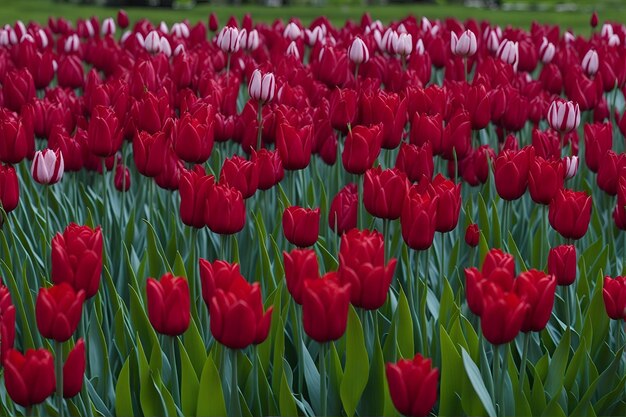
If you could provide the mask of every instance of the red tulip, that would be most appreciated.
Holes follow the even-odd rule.
[[[358,97],[357,92],[352,89],[343,89],[337,88],[332,91],[329,102],[330,108],[329,113],[330,115],[332,127],[343,132],[347,132],[348,130],[347,126],[356,123]]]
[[[35,92],[35,87],[33,77],[27,69],[23,68],[23,69],[14,70],[7,73],[3,80],[3,91],[4,105],[10,110],[19,113],[23,105],[31,101],[36,97]]]
[[[266,339],[269,332],[273,307],[269,307],[264,313],[259,283],[254,283],[235,292],[231,291],[226,292],[221,289],[217,289],[210,305],[210,326],[213,337],[220,343],[231,349],[243,349],[252,344],[260,344]]]
[[[4,165],[0,164],[0,203],[3,210],[7,213],[11,212],[17,207],[19,200],[19,188],[17,176],[14,168],[10,165]]]
[[[510,254],[506,253],[499,249],[491,249],[487,254],[483,262],[482,269],[483,275],[489,279],[490,279],[491,274],[499,270],[503,270],[512,280],[515,276],[515,258]],[[508,292],[512,287],[512,281],[504,286],[504,287]],[[503,285],[501,281],[499,285]]]
[[[258,151],[253,151],[252,156],[252,160],[257,167],[258,173],[258,189],[263,190],[268,190],[280,182],[284,177],[284,168],[278,151],[270,151],[266,149],[262,149]]]
[[[120,192],[126,192],[130,189],[131,185],[131,180],[129,168],[122,164],[116,166],[114,181],[114,185],[116,189]]]
[[[514,293],[505,291],[498,286],[492,283],[487,283],[482,291],[483,301],[483,310],[481,316],[481,329],[486,340],[495,345],[505,344],[510,342],[515,338],[522,328],[529,307],[525,300],[521,298]]]
[[[0,160],[5,163],[16,164],[22,161],[29,154],[31,147],[34,149],[34,129],[32,117],[25,115],[22,117],[18,117],[3,108],[0,112]]]
[[[309,249],[295,249],[288,253],[283,251],[285,277],[288,290],[294,300],[298,304],[302,304],[304,281],[311,279],[317,279],[320,277],[317,257],[314,250]]]
[[[619,276],[613,279],[607,276],[604,278],[603,297],[606,311],[609,318],[615,320],[626,320],[626,277]]]
[[[138,171],[143,175],[149,177],[154,177],[162,172],[167,153],[168,143],[167,138],[164,132],[158,132],[153,135],[143,131],[138,133],[133,140],[133,157]]]
[[[563,164],[560,159],[552,160],[548,161],[536,155],[531,161],[528,176],[528,182],[530,194],[533,201],[539,204],[547,205],[563,186],[564,178],[564,169]]]
[[[15,331],[16,311],[11,299],[11,296],[6,286],[3,286],[0,279],[0,366],[4,363],[8,351],[14,347]]]
[[[89,146],[89,150],[98,157],[108,157],[113,155],[120,149],[123,139],[121,126],[115,113],[111,108],[98,105],[93,110],[89,124],[88,130]]]
[[[210,308],[210,303],[217,289],[221,289],[226,292],[238,292],[234,288],[244,287],[249,285],[240,272],[240,265],[236,263],[232,264],[221,260],[217,260],[212,263],[204,259],[199,259],[200,276],[202,287],[202,296],[208,308]]]
[[[220,234],[233,234],[242,230],[245,224],[246,215],[245,204],[242,194],[237,189],[219,183],[209,187],[206,196],[205,222],[211,231]]]
[[[196,163],[200,164],[206,162],[210,157],[213,147],[214,141],[215,111],[212,106],[207,106],[206,115],[197,114],[203,118],[199,119],[186,112],[178,121],[176,138],[174,141],[174,149],[178,157],[182,160],[189,163]]]
[[[282,219],[283,231],[286,239],[293,244],[300,247],[306,247],[314,245],[318,238],[319,233],[320,209],[308,209],[296,206],[292,206],[285,209]]]
[[[42,336],[46,338],[53,339],[58,342],[65,342],[70,338],[76,329],[81,318],[83,304],[85,297],[85,290],[80,290],[77,292],[68,284],[64,282],[58,285],[55,285],[49,288],[40,288],[36,304],[36,319],[38,329]]]
[[[574,245],[561,245],[550,249],[548,257],[548,273],[556,277],[558,285],[565,286],[571,285],[575,281],[577,268],[576,250]]]
[[[357,187],[355,183],[350,183],[341,189],[333,199],[330,206],[328,219],[329,227],[339,235],[341,235],[347,231],[356,227],[357,225],[358,200]]]
[[[160,90],[157,96],[151,92],[145,92],[133,105],[131,111],[137,131],[145,131],[151,134],[159,132],[164,126],[166,121],[171,115],[171,111],[169,105],[169,98],[167,94],[164,90]]]
[[[416,145],[423,145],[428,142],[432,147],[432,153],[439,156],[443,151],[442,136],[443,138],[443,125],[442,116],[439,112],[432,115],[428,115],[415,113],[411,122],[410,139],[410,143]]]
[[[403,135],[403,131],[407,120],[407,101],[396,94],[392,93],[386,94],[382,89],[373,94],[364,94],[360,101],[360,110],[361,124],[370,125],[381,123],[383,127],[383,134],[382,147],[386,149],[394,149],[399,145]]]
[[[304,329],[308,336],[320,343],[336,340],[342,337],[346,331],[348,314],[350,302],[350,284],[341,285],[338,280],[336,272],[330,272],[320,279],[310,280],[306,280],[304,284],[302,304],[302,317]]]
[[[457,226],[461,205],[461,184],[456,184],[452,181],[447,179],[442,175],[438,174],[428,188],[428,192],[433,198],[437,197],[436,231],[444,233],[452,230]]]
[[[258,166],[254,163],[236,155],[231,158],[225,159],[220,174],[220,183],[228,185],[240,191],[244,199],[252,197],[258,188],[259,176]]]
[[[83,339],[80,338],[68,355],[63,367],[63,398],[71,398],[79,394],[82,389],[86,365],[85,345]]]
[[[480,230],[477,224],[471,224],[466,228],[465,237],[465,241],[467,245],[471,247],[475,247],[478,246],[479,242],[480,234]]]
[[[77,291],[84,290],[87,299],[95,295],[99,287],[102,268],[103,245],[101,228],[92,229],[87,226],[80,226],[72,222],[62,234],[58,233],[52,240],[51,249],[52,266],[51,275],[54,284],[68,283]]]
[[[202,228],[206,225],[205,221],[207,196],[209,191],[214,185],[214,177],[205,175],[197,170],[186,171],[181,175],[179,186],[180,202],[180,213],[181,219],[185,225],[196,228]]]
[[[455,160],[453,159],[462,160],[471,152],[471,122],[469,114],[465,111],[459,110],[451,117],[444,130],[442,137],[442,141],[441,156],[447,160]]]
[[[566,239],[580,239],[586,234],[591,216],[592,200],[585,192],[577,192],[570,190],[565,189],[558,191],[549,206],[549,219],[550,225]]]
[[[312,126],[308,125],[298,128],[292,125],[284,118],[280,118],[281,120],[277,122],[276,139],[276,145],[281,159],[283,163],[284,169],[291,170],[298,170],[306,168],[310,163],[313,141],[312,130]]]
[[[10,349],[4,362],[5,372],[4,372],[6,391],[14,402],[24,407],[31,407],[43,402],[54,393],[56,386],[56,382],[53,357],[50,352],[44,349],[29,349],[24,356],[18,350]]]
[[[190,298],[188,282],[184,277],[176,277],[170,273],[166,273],[158,281],[153,278],[148,278],[146,287],[148,316],[151,324],[157,332],[170,336],[178,336],[186,331],[190,322]]]
[[[395,168],[405,173],[410,182],[418,182],[424,177],[430,181],[432,178],[434,170],[434,165],[432,149],[432,145],[429,143],[425,143],[420,146],[404,143],[402,143],[399,150],[395,165]]]
[[[128,27],[129,23],[129,18],[125,10],[123,9],[119,9],[117,15],[117,23],[120,27],[121,29],[125,29]]]
[[[363,203],[367,211],[374,216],[385,219],[394,220],[399,218],[401,213],[408,189],[407,184],[407,179],[405,174],[395,169],[391,169],[383,170],[379,167],[370,169],[365,173],[363,191]]]
[[[612,149],[612,137],[613,131],[611,122],[605,123],[585,124],[584,129],[585,151],[585,161],[590,170],[594,172],[598,172],[602,156],[608,151]]]
[[[80,58],[75,55],[66,55],[61,57],[58,64],[57,75],[58,84],[62,87],[72,89],[82,88],[84,84],[84,75],[83,64]]]
[[[352,127],[346,138],[342,155],[342,160],[345,170],[350,173],[360,175],[365,173],[367,169],[371,168],[381,150],[382,138],[382,125],[377,125],[366,127],[361,125]]]
[[[432,197],[426,193],[421,194],[416,186],[410,188],[404,205],[400,220],[403,239],[410,248],[416,250],[424,250],[429,248],[433,242],[437,219],[438,196]]]
[[[396,364],[390,363],[386,363],[386,374],[389,386],[389,391],[394,405],[400,414],[412,417],[425,417],[429,415],[437,400],[437,392],[439,376],[439,372],[437,368],[433,368],[430,359],[426,359],[419,353],[411,360],[405,359],[399,360]]]
[[[500,197],[509,201],[518,199],[525,193],[528,183],[528,175],[533,152],[531,147],[526,147],[518,151],[502,151],[495,160],[494,167],[494,172],[496,189]]]
[[[598,171],[597,180],[598,187],[609,195],[613,196],[617,194],[619,174],[626,169],[626,153],[617,154],[611,150],[607,150],[601,157]]]
[[[555,293],[557,282],[554,275],[547,275],[541,271],[531,269],[531,270],[523,272],[515,279],[514,290],[521,298],[527,302],[529,306],[523,323],[521,329],[524,332],[534,331],[539,332],[545,328],[550,318],[554,304]]]
[[[375,231],[353,229],[342,236],[339,255],[339,267],[337,273],[340,283],[350,284],[350,298],[352,305],[369,310],[378,309],[385,303],[397,261],[392,258],[385,266],[383,236]]]

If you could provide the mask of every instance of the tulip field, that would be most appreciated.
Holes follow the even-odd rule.
[[[373,14],[339,23],[320,16],[305,24],[296,18],[265,23],[250,16],[167,22],[131,18],[123,9],[112,16],[2,22],[0,34],[0,415],[32,416],[490,416],[617,416],[626,414],[626,105],[626,25],[591,14],[585,34],[538,22],[525,29],[482,21],[406,16],[384,23]]]

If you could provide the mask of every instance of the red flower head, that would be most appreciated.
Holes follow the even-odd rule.
[[[178,336],[186,331],[190,322],[190,296],[188,283],[186,279],[182,277],[175,277],[171,273],[167,273],[158,280],[152,278],[148,278],[146,287],[148,316],[151,324],[158,333],[164,334],[170,336]]]
[[[285,209],[282,220],[283,230],[285,236],[288,241],[297,246],[302,247],[312,246],[317,241],[319,233],[320,209],[308,209],[296,206],[292,206]]]
[[[314,250],[308,249],[295,249],[288,253],[283,251],[283,256],[286,282],[288,290],[296,303],[302,305],[304,282],[308,279],[320,279],[318,261]]]
[[[402,236],[405,242],[411,249],[418,250],[424,250],[429,248],[433,242],[437,219],[438,196],[431,197],[428,193],[421,194],[417,186],[410,187],[410,189],[404,205],[400,220],[402,232]]]
[[[437,393],[439,374],[438,369],[432,367],[431,359],[427,359],[418,354],[411,360],[403,359],[394,364],[390,363],[386,363],[386,374],[389,386],[390,395],[396,409],[403,415],[413,417],[425,417],[429,415],[437,400]]]
[[[6,391],[14,402],[24,407],[29,407],[43,402],[54,393],[56,386],[53,355],[45,349],[27,350],[24,356],[18,350],[10,349],[4,363],[4,372]]]
[[[494,166],[494,170],[496,189],[501,198],[509,201],[518,199],[525,193],[528,183],[528,175],[533,152],[531,147],[525,147],[518,151],[506,150],[501,152],[495,160]]]
[[[570,285],[575,281],[577,269],[576,249],[574,245],[561,245],[550,249],[548,257],[548,273],[556,277],[558,285],[565,286]]]
[[[337,278],[337,273],[331,272],[320,279],[306,280],[304,284],[302,304],[302,317],[304,329],[308,336],[320,343],[336,340],[342,337],[346,331],[348,314],[350,302],[350,284],[341,285]]]
[[[345,170],[350,173],[360,175],[365,173],[371,167],[381,151],[382,137],[382,125],[375,125],[370,127],[360,126],[353,126],[346,138],[342,155],[342,160]]]
[[[533,269],[522,273],[515,279],[514,290],[521,298],[527,302],[529,306],[523,323],[521,329],[524,332],[534,331],[538,332],[545,328],[550,318],[554,304],[555,293],[557,282],[555,276],[546,274],[541,271]]]
[[[408,186],[407,179],[405,174],[396,169],[391,169],[383,170],[379,167],[370,169],[365,173],[363,193],[363,202],[366,209],[369,213],[376,217],[392,220],[398,219],[401,215],[402,209],[408,190]]]
[[[63,394],[64,398],[70,398],[79,394],[82,388],[86,366],[85,344],[82,338],[77,341],[74,347],[70,352],[63,366]]]
[[[68,284],[64,282],[58,285],[55,285],[49,288],[40,288],[36,304],[36,319],[38,329],[42,336],[46,338],[53,339],[58,342],[65,342],[71,337],[77,327],[81,317],[83,304],[85,297],[85,291],[81,290],[77,292]]]
[[[606,310],[609,317],[614,320],[626,320],[626,277],[619,276],[613,279],[607,276],[604,278],[603,297]]]
[[[213,186],[209,186],[206,197],[205,214],[205,222],[210,229],[215,233],[222,234],[233,234],[242,230],[245,224],[246,215],[245,202],[241,193],[236,189],[224,184],[216,184]]]
[[[358,198],[357,187],[355,183],[350,183],[341,189],[333,199],[330,206],[328,221],[329,227],[339,235],[340,235],[351,229],[355,228],[357,224]]]
[[[550,225],[566,239],[580,239],[586,234],[590,221],[592,205],[592,199],[584,192],[576,192],[571,190],[561,189],[556,195],[549,206],[549,219]]]
[[[528,182],[530,194],[533,201],[537,203],[547,205],[563,186],[564,178],[564,167],[561,159],[546,160],[536,155],[531,161],[528,177]]]

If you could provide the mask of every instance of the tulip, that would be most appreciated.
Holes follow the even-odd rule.
[[[311,279],[304,282],[302,305],[302,318],[305,332],[310,337],[320,343],[336,340],[342,337],[346,331],[350,299],[350,284],[340,284],[337,278],[337,273],[331,272],[318,279]]]
[[[618,155],[613,150],[608,150],[602,155],[600,162],[598,172],[596,179],[599,188],[612,196],[617,194],[619,174],[626,169],[626,154],[622,153]]]
[[[382,125],[375,125],[370,127],[360,126],[353,126],[346,138],[342,155],[342,160],[345,170],[350,173],[360,175],[365,173],[371,167],[381,151],[382,139]]]
[[[29,150],[34,147],[34,130],[33,121],[30,113],[21,117],[17,117],[7,110],[0,110],[0,160],[5,163],[12,164],[16,164],[22,161],[29,154]]]
[[[215,12],[211,12],[210,16],[209,14],[209,19],[208,26],[210,31],[212,32],[216,32],[219,26],[217,15],[216,16]]]
[[[33,78],[29,71],[25,68],[12,71],[9,71],[3,79],[3,91],[4,104],[10,111],[19,112],[24,104],[32,101],[35,97],[35,87]]]
[[[548,273],[555,276],[557,280],[557,284],[561,286],[566,286],[570,285],[575,281],[577,268],[576,250],[574,245],[561,245],[550,249],[548,257]]]
[[[604,279],[603,292],[603,296],[606,312],[610,319],[617,320],[626,320],[626,277],[619,276],[614,278],[606,276]]]
[[[238,51],[240,47],[240,37],[239,30],[235,27],[225,26],[220,32],[217,39],[217,45],[224,53],[231,54]]]
[[[214,184],[214,177],[205,175],[195,170],[190,171],[185,171],[181,176],[179,187],[180,201],[180,213],[181,219],[185,225],[196,228],[201,228],[205,226],[206,199],[208,191]]]
[[[594,11],[591,16],[590,19],[590,24],[592,28],[596,28],[598,24],[598,16],[596,11]]]
[[[14,347],[14,343],[16,330],[15,326],[16,318],[16,311],[11,298],[8,288],[2,284],[0,279],[0,365],[4,364],[8,351]]]
[[[451,43],[450,43],[452,54],[459,56],[466,58],[475,54],[477,50],[477,42],[475,34],[471,30],[467,30],[462,33],[460,37],[457,37],[456,33],[451,32]]]
[[[86,365],[85,344],[82,338],[77,341],[74,347],[70,352],[63,366],[63,398],[71,398],[79,394],[82,389]]]
[[[410,188],[409,192],[406,199],[400,219],[403,240],[411,249],[418,250],[426,250],[432,245],[436,228],[438,199],[438,196],[432,197],[426,193],[422,195],[415,186]]]
[[[413,50],[413,42],[412,35],[407,33],[400,33],[395,41],[393,48],[396,54],[402,57],[408,57]],[[422,53],[419,55],[423,54],[423,42],[420,47],[416,46],[416,53],[421,49]],[[420,45],[421,39],[418,38],[417,45]]]
[[[515,260],[513,256],[498,249],[491,249],[485,257],[482,267],[482,274],[488,279],[493,280],[497,280],[501,287],[508,291],[512,288],[513,281],[512,281],[515,276]],[[496,278],[492,277],[493,273],[498,271],[502,270],[508,278],[503,281],[500,279],[501,277]]]
[[[550,318],[554,304],[557,281],[554,275],[547,275],[541,271],[532,269],[521,273],[515,280],[514,290],[518,295],[528,303],[527,313],[521,328],[522,332],[534,331],[539,332],[545,328]]]
[[[95,295],[99,287],[102,268],[103,245],[101,228],[92,229],[87,226],[80,226],[72,222],[62,234],[58,233],[52,240],[51,247],[52,268],[51,273],[53,284],[69,283],[77,291],[84,290],[87,299]]]
[[[160,36],[154,29],[147,34],[143,43],[145,50],[151,54],[158,54],[161,50]]]
[[[260,45],[258,31],[254,30],[248,31],[243,30],[240,39],[240,47],[246,51],[250,52],[255,51]]]
[[[465,236],[464,236],[466,244],[471,247],[475,247],[478,246],[479,242],[480,234],[480,230],[477,224],[470,224],[466,229]]]
[[[500,44],[497,50],[496,55],[499,59],[513,66],[514,70],[517,71],[517,67],[519,62],[519,49],[518,42],[515,42],[505,39]]]
[[[127,166],[122,164],[118,164],[115,171],[114,181],[114,185],[116,189],[120,192],[126,192],[130,189],[131,183],[130,172]]]
[[[542,43],[539,50],[539,54],[540,58],[544,65],[549,64],[552,60],[555,54],[556,49],[554,45],[545,37],[543,37]]]
[[[392,258],[385,266],[384,240],[382,235],[376,231],[370,232],[369,230],[361,231],[357,229],[353,229],[342,236],[339,254],[339,266],[337,274],[340,283],[350,284],[350,301],[354,306],[369,310],[374,310],[379,308],[385,303],[397,261]]]
[[[394,220],[400,217],[408,189],[406,175],[396,169],[383,170],[379,167],[370,169],[366,172],[364,179],[363,194],[363,202],[367,211],[374,216],[385,219]]]
[[[266,339],[269,332],[273,307],[268,308],[264,313],[259,282],[248,286],[247,290],[235,292],[226,292],[221,289],[217,289],[210,305],[210,327],[212,335],[218,342],[231,349],[244,349],[250,345],[262,343]]]
[[[202,287],[202,296],[208,309],[210,306],[211,300],[215,294],[216,290],[220,289],[226,292],[237,292],[246,290],[250,285],[240,273],[240,265],[236,263],[232,264],[225,261],[217,260],[212,263],[204,259],[199,259],[200,276]]]
[[[300,305],[302,304],[304,284],[308,279],[320,279],[318,261],[314,250],[308,249],[295,249],[288,253],[283,251],[283,257],[285,274],[285,278],[288,290],[295,302]]]
[[[528,176],[528,182],[530,194],[533,201],[539,204],[548,205],[557,192],[563,187],[564,175],[564,169],[561,159],[547,161],[537,155],[531,160]]]
[[[284,168],[278,151],[270,151],[266,149],[261,149],[257,151],[253,150],[252,159],[257,168],[258,174],[258,189],[263,190],[268,190],[280,182],[284,177]]]
[[[330,107],[329,111],[332,127],[345,133],[349,130],[347,126],[355,123],[358,109],[358,96],[356,90],[344,88],[344,89],[337,88],[332,91],[329,102]]]
[[[410,143],[416,145],[422,145],[429,141],[432,147],[432,153],[436,155],[441,154],[443,151],[442,144],[443,130],[443,126],[442,116],[439,112],[431,116],[423,114],[415,113],[415,114],[411,122],[410,139]]]
[[[245,224],[246,213],[244,200],[240,191],[227,185],[221,184],[216,184],[208,189],[206,196],[205,222],[211,231],[220,234],[233,234],[242,230]]]
[[[602,157],[607,151],[612,149],[612,131],[613,131],[611,122],[601,123],[585,124],[584,129],[585,151],[585,161],[590,170],[597,173],[600,165],[600,161]]]
[[[552,128],[562,133],[566,133],[577,128],[580,123],[580,112],[579,105],[571,101],[566,101],[558,99],[551,103],[548,112],[547,119],[551,127]]]
[[[308,209],[296,206],[292,206],[284,209],[282,220],[283,231],[286,239],[291,243],[299,247],[306,247],[314,245],[318,238],[319,232],[320,212],[320,208],[312,209]]]
[[[376,93],[362,96],[360,104],[360,120],[363,125],[373,125],[381,123],[383,128],[383,134],[382,147],[386,149],[394,149],[398,147],[403,136],[407,118],[407,99],[401,99],[397,94]]]
[[[507,292],[496,285],[491,283],[486,285],[485,290],[483,290],[483,309],[481,317],[481,329],[486,340],[495,345],[505,344],[511,342],[521,330],[527,315],[527,312],[529,307],[527,302],[513,292]]]
[[[68,284],[64,282],[49,288],[40,288],[36,303],[36,320],[38,329],[42,336],[46,338],[53,339],[58,342],[65,342],[71,337],[77,327],[81,317],[83,304],[85,297],[85,290],[80,290],[77,292]]]
[[[367,47],[363,41],[360,37],[356,37],[351,44],[348,49],[348,55],[351,61],[357,65],[357,66],[361,64],[369,61],[369,51]]]
[[[98,105],[93,109],[88,128],[89,150],[95,155],[102,158],[112,156],[120,149],[123,139],[122,130],[114,110],[108,107]]]
[[[506,150],[501,152],[495,160],[494,165],[494,173],[496,189],[500,197],[506,200],[510,201],[518,199],[524,194],[527,188],[530,163],[533,153],[532,148],[526,147],[518,151],[514,151]]]
[[[358,200],[357,187],[355,183],[350,183],[341,189],[333,199],[330,206],[328,221],[329,227],[339,235],[341,235],[347,231],[356,227],[357,225]]]
[[[62,178],[64,171],[64,164],[63,155],[59,150],[44,149],[44,150],[36,152],[31,168],[31,174],[36,182],[45,185],[51,185],[57,183]]]
[[[599,62],[598,54],[594,49],[589,49],[583,58],[582,63],[582,67],[585,72],[588,76],[592,77],[596,74],[598,70]]]
[[[0,164],[0,203],[4,212],[8,213],[12,211],[17,207],[19,200],[19,188],[17,176],[14,168],[10,165],[6,165]]]
[[[299,129],[291,125],[287,120],[283,120],[277,125],[276,136],[276,145],[285,169],[290,170],[298,170],[306,168],[310,162],[313,142],[312,129],[311,125],[304,126]]]
[[[66,55],[59,60],[57,71],[57,79],[59,86],[72,89],[82,88],[84,85],[84,75],[83,64],[80,58],[75,55]]]
[[[117,14],[117,24],[119,25],[121,29],[126,29],[129,25],[129,18],[125,10],[121,9],[120,9]]]
[[[148,316],[151,324],[158,333],[164,334],[170,336],[176,336],[180,335],[186,331],[190,322],[190,297],[188,283],[186,279],[182,277],[176,277],[170,273],[166,273],[158,281],[153,278],[148,278],[146,287]]]
[[[577,192],[570,190],[565,189],[558,191],[549,206],[549,219],[550,225],[566,239],[580,239],[586,234],[591,216],[592,200],[585,192]]]
[[[564,157],[562,160],[565,168],[564,170],[565,174],[565,179],[569,179],[574,177],[576,174],[578,170],[579,160],[577,156],[570,156],[568,157]]]
[[[231,158],[227,158],[224,162],[220,174],[220,183],[228,185],[235,188],[241,192],[244,199],[252,197],[258,188],[259,176],[258,166],[253,162],[246,160],[236,155]]]
[[[166,136],[164,132],[159,132],[153,135],[142,130],[134,139],[132,143],[133,147],[133,157],[138,171],[143,175],[149,177],[155,177],[162,171],[165,160],[168,144]]]
[[[421,146],[414,145],[412,144],[402,143],[395,163],[395,168],[400,171],[405,173],[409,181],[414,182],[420,182],[424,178],[431,181],[434,171],[434,164],[432,151],[432,147],[430,143],[426,143]]]
[[[251,99],[255,100],[263,104],[269,102],[273,99],[276,87],[274,75],[273,73],[268,73],[262,74],[260,70],[255,69],[250,78],[250,81],[248,87],[248,91]]]
[[[400,414],[412,417],[425,417],[429,415],[437,400],[437,392],[439,376],[439,370],[432,367],[431,359],[426,359],[419,353],[411,360],[403,359],[394,364],[390,363],[386,363],[386,375],[388,382],[390,395],[394,405]]]
[[[54,361],[51,353],[44,349],[28,349],[24,356],[18,350],[10,349],[4,363],[4,375],[6,391],[15,403],[28,408],[43,402],[54,393],[56,386],[56,382],[54,366]]]
[[[200,164],[205,162],[210,158],[214,143],[214,118],[215,112],[212,106],[208,106],[206,113],[202,119],[198,119],[187,112],[177,121],[176,138],[174,141],[174,149],[178,157],[184,161],[190,163],[196,163]]]
[[[430,185],[428,191],[434,199],[437,196],[436,231],[443,233],[451,231],[457,226],[461,205],[461,184],[456,184],[452,181],[447,179],[442,175],[438,174]]]

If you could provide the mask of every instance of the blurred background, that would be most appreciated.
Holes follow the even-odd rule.
[[[164,21],[168,24],[186,19],[193,23],[199,20],[205,21],[211,12],[215,12],[222,24],[231,15],[240,17],[249,12],[255,20],[269,22],[278,19],[288,20],[297,16],[305,25],[319,15],[325,15],[335,24],[341,25],[347,19],[358,20],[364,12],[369,12],[373,18],[386,22],[402,18],[407,15],[426,16],[431,19],[454,17],[462,20],[467,18],[486,19],[503,26],[510,25],[528,28],[532,21],[561,25],[563,29],[572,29],[575,33],[590,34],[589,18],[592,11],[597,11],[601,22],[607,20],[625,22],[626,18],[626,0],[419,0],[127,0],[0,0],[0,24],[13,23],[17,18],[25,21],[34,20],[42,22],[47,20],[48,16],[62,16],[73,20],[94,15],[101,17],[114,16],[117,8],[125,8],[131,19],[147,18],[154,21]]]

